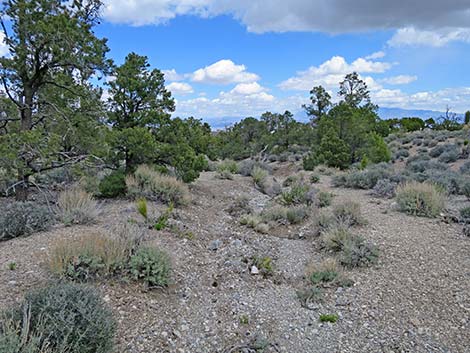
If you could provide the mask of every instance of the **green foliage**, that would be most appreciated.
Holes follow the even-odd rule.
[[[320,176],[317,174],[312,174],[310,177],[310,182],[313,183],[319,183],[320,181]]]
[[[8,268],[11,272],[12,271],[16,270],[17,266],[16,262],[12,262],[8,263]]]
[[[136,208],[139,214],[141,214],[144,219],[147,220],[148,218],[148,213],[147,200],[144,198],[140,198],[136,200]]]
[[[338,175],[333,178],[333,182],[335,186],[340,186],[349,188],[366,189],[370,189],[374,188],[378,181],[382,179],[386,179],[391,177],[392,173],[391,168],[386,164],[379,164],[371,166],[366,170],[350,172],[346,174],[342,174]]]
[[[266,256],[264,257],[254,257],[252,263],[260,270],[261,274],[265,277],[273,275],[274,272],[273,261],[271,257]]]
[[[470,199],[470,181],[466,181],[462,186],[460,192],[461,190],[461,193],[469,199]]]
[[[320,161],[329,167],[333,167],[343,169],[347,168],[351,164],[350,153],[350,149],[346,143],[342,140],[334,130],[330,129],[323,137],[320,142],[318,153]]]
[[[164,213],[159,216],[153,228],[158,231],[162,230],[167,227],[169,218],[174,209],[174,206],[171,202],[169,206]]]
[[[120,197],[125,195],[127,191],[126,182],[126,177],[124,171],[114,171],[110,174],[106,176],[100,181],[99,188],[99,192],[101,197],[108,198],[115,198]]]
[[[385,142],[381,136],[374,132],[372,132],[366,137],[366,141],[363,150],[363,154],[367,159],[369,161],[373,163],[388,162],[391,158],[391,154]],[[364,165],[367,166],[367,163]]]
[[[142,280],[145,282],[148,287],[165,287],[169,284],[171,268],[170,259],[166,253],[153,247],[140,247],[130,260],[129,267],[132,275],[135,279]]]
[[[321,314],[319,320],[320,318],[320,322],[325,322],[336,323],[339,318],[340,317],[336,314]]]
[[[396,199],[398,206],[401,211],[412,215],[430,217],[435,217],[439,215],[445,207],[446,197],[445,193],[442,188],[430,183],[420,183],[412,181],[398,187],[396,193]]]
[[[217,167],[217,171],[221,172],[226,171],[230,172],[230,173],[234,174],[238,173],[238,165],[235,161],[231,160],[225,160],[221,162],[220,162]]]
[[[286,205],[295,205],[302,204],[311,205],[315,200],[316,194],[314,189],[309,185],[305,183],[301,182],[296,182],[286,191],[282,192],[281,197],[281,202]]]
[[[470,122],[470,111],[466,111],[464,118],[464,122],[465,124],[469,124]]]
[[[310,97],[311,105],[304,105],[303,107],[306,111],[308,116],[310,117],[310,121],[312,125],[315,125],[318,121],[328,110],[331,105],[331,97],[329,93],[321,86],[315,86],[310,92]]]
[[[109,353],[113,351],[114,345],[114,337],[117,326],[111,311],[105,304],[98,293],[90,288],[74,284],[58,283],[29,293],[20,305],[6,312],[0,320],[0,351],[6,353],[15,353],[19,352],[32,353],[46,352],[63,353]]]
[[[46,230],[51,226],[53,219],[51,212],[46,207],[30,202],[15,202],[4,205],[0,211],[0,241],[28,235],[32,234],[32,233]]]
[[[351,268],[368,266],[377,262],[379,254],[377,247],[367,242],[362,238],[358,236],[353,236],[347,241],[345,243],[341,251],[340,258],[340,262],[343,266]]]
[[[6,0],[1,8],[0,17],[4,29],[9,28],[8,35],[5,35],[5,44],[9,54],[0,58],[0,75],[10,100],[16,107],[6,122],[7,134],[0,136],[0,165],[18,176],[18,180],[23,183],[16,188],[18,200],[26,201],[29,177],[43,171],[79,162],[90,152],[96,152],[100,145],[96,143],[103,129],[97,128],[102,114],[100,97],[101,91],[91,86],[88,82],[92,75],[107,68],[109,62],[105,60],[105,55],[108,50],[105,40],[98,39],[94,33],[93,27],[98,21],[101,3],[97,0],[89,1],[80,0],[74,1],[73,6],[60,0],[42,1]],[[8,17],[8,25],[4,22]]]
[[[258,185],[262,185],[268,175],[267,171],[257,166],[254,166],[251,172],[251,175],[255,184]]]

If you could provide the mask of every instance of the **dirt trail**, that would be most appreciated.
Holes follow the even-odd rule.
[[[119,321],[118,352],[162,352],[195,353],[222,352],[226,347],[248,341],[253,337],[258,336],[278,345],[279,351],[288,353],[335,352],[467,352],[470,345],[470,241],[462,236],[459,225],[449,225],[433,220],[410,217],[391,210],[392,201],[372,199],[365,191],[334,189],[336,203],[349,199],[359,202],[369,224],[357,231],[380,247],[380,259],[377,266],[347,272],[355,282],[354,287],[327,291],[325,300],[314,311],[302,308],[296,296],[307,264],[326,257],[318,248],[318,239],[310,236],[311,223],[280,231],[284,236],[262,235],[244,227],[225,210],[237,196],[245,193],[256,207],[262,207],[269,199],[254,188],[250,179],[238,176],[233,180],[220,180],[212,173],[203,173],[192,189],[194,203],[176,212],[177,221],[195,236],[189,239],[170,232],[147,231],[149,241],[171,253],[174,265],[174,283],[168,290],[145,292],[140,285],[121,283],[94,283],[102,290],[105,300],[110,302]],[[74,236],[100,228],[108,228],[111,223],[137,217],[131,203],[122,201],[104,204],[103,219],[94,227],[59,227],[49,232],[0,243],[0,293],[0,307],[5,306],[20,298],[27,289],[40,285],[51,279],[47,269],[39,264],[56,238]],[[269,278],[250,274],[249,263],[253,256],[273,258],[275,275]],[[321,313],[336,313],[341,317],[336,324],[320,324],[318,318]],[[329,189],[329,178],[323,176],[320,188]],[[16,271],[7,270],[8,262],[17,262]]]

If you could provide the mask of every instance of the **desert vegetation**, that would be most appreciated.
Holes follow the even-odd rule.
[[[17,1],[5,1],[0,18],[3,25],[8,17],[7,56],[0,57],[0,72],[3,86],[0,97],[0,291],[0,353],[149,352],[309,352],[349,350],[353,352],[464,352],[468,347],[468,259],[470,227],[470,114],[463,122],[449,112],[440,119],[380,119],[365,80],[354,71],[338,82],[339,98],[334,100],[323,86],[312,87],[309,104],[302,106],[310,121],[298,122],[291,112],[266,112],[258,118],[248,117],[224,129],[215,131],[200,119],[172,117],[177,103],[165,85],[164,72],[151,68],[147,57],[130,52],[120,66],[110,60],[107,41],[95,33],[102,3],[98,1]]]

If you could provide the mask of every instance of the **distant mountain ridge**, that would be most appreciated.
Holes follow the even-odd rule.
[[[378,114],[381,119],[387,119],[407,117],[418,117],[422,119],[434,118],[435,119],[445,115],[445,112],[440,111],[411,109],[394,108],[380,107],[378,110]],[[204,118],[203,121],[208,123],[213,129],[218,130],[223,129],[230,126],[246,117],[233,117],[227,116],[225,117],[220,117]],[[304,111],[299,111],[294,113],[294,117],[297,121],[306,122],[310,120]],[[459,117],[463,117],[463,114],[459,113],[457,114]]]

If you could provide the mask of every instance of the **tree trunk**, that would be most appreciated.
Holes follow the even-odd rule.
[[[23,102],[21,110],[21,132],[26,132],[32,130],[32,116],[33,94],[33,90],[29,87],[24,89],[23,96]],[[24,156],[23,159],[23,166],[18,168],[18,187],[16,190],[15,196],[17,201],[27,201],[28,195],[28,186],[29,176],[26,171],[27,159],[26,161]]]

